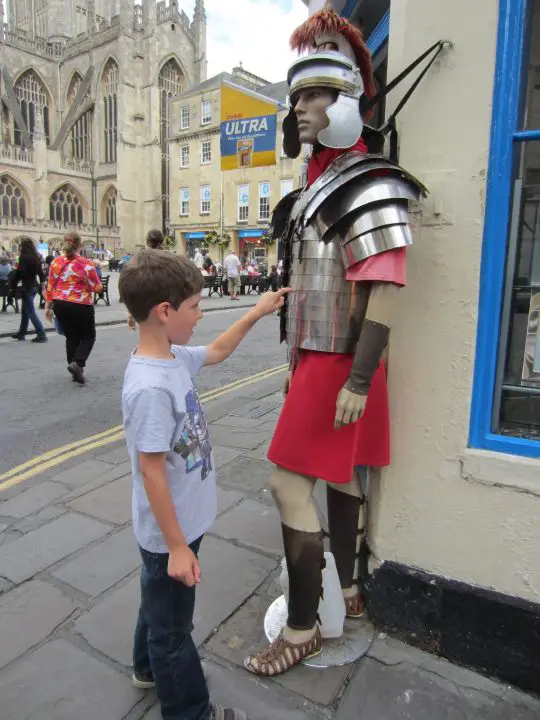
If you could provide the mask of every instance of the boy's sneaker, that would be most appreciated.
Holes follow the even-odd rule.
[[[135,688],[143,690],[153,689],[155,686],[155,681],[153,675],[150,673],[142,673],[138,671],[134,671],[132,677],[132,681]]]
[[[132,681],[135,688],[143,690],[152,689],[155,687],[155,681],[153,675],[150,673],[146,674],[138,671],[134,671],[132,675]],[[207,666],[205,661],[201,661],[202,668],[205,679],[207,679]]]
[[[208,720],[247,720],[247,716],[245,712],[241,710],[233,708],[227,708],[220,705],[212,705],[210,719]]]

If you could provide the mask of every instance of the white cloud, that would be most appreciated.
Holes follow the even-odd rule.
[[[224,71],[231,72],[233,68],[242,62],[244,69],[272,82],[284,81],[289,66],[296,56],[289,49],[289,39],[294,29],[307,18],[307,9],[301,0],[205,0],[208,23],[207,48],[209,77]],[[192,17],[194,0],[185,0],[179,4],[191,18]]]

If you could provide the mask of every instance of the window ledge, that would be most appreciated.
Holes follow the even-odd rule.
[[[462,478],[470,482],[487,486],[507,489],[540,497],[540,463],[538,459],[504,454],[490,451],[467,449],[460,456]]]

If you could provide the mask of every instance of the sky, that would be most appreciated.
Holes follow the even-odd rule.
[[[241,61],[245,70],[255,74],[271,82],[278,82],[286,79],[287,69],[296,56],[289,49],[289,38],[295,28],[307,19],[307,8],[301,0],[205,0],[208,25],[207,46],[208,68],[208,78],[224,71],[231,72]],[[193,13],[194,0],[180,0],[179,5],[191,19]]]

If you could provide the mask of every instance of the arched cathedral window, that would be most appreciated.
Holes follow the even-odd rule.
[[[169,102],[171,98],[178,95],[182,92],[185,82],[185,77],[177,61],[172,57],[161,69],[159,77],[160,101],[160,123],[161,135],[160,140],[161,146],[162,168],[162,176],[161,180],[162,192],[162,217],[163,231],[166,232],[169,219],[169,148],[168,144],[170,120],[170,111]]]
[[[28,70],[19,77],[14,87],[16,97],[24,120],[30,136],[31,142],[33,142],[39,113],[43,120],[43,128],[47,144],[50,142],[50,111],[47,92],[43,84],[37,74],[32,70]],[[14,140],[16,146],[23,146],[22,134],[20,129],[15,122],[14,135]]]
[[[109,60],[104,70],[102,81],[103,103],[104,139],[104,161],[107,163],[115,163],[117,159],[117,134],[118,112],[118,91],[119,71],[118,66],[113,60]]]
[[[90,162],[92,159],[92,129],[93,111],[89,110],[79,117],[72,127],[71,132],[71,142],[72,158],[78,160],[82,160]]]
[[[65,184],[53,193],[50,198],[50,220],[63,225],[83,225],[83,211],[81,199],[76,189],[69,184]]]
[[[20,186],[10,175],[5,174],[0,176],[0,214],[2,218],[10,220],[26,220],[26,201],[23,190]]]
[[[104,224],[108,227],[117,227],[117,211],[116,207],[117,197],[117,188],[111,187],[106,194],[103,201],[103,216]]]

